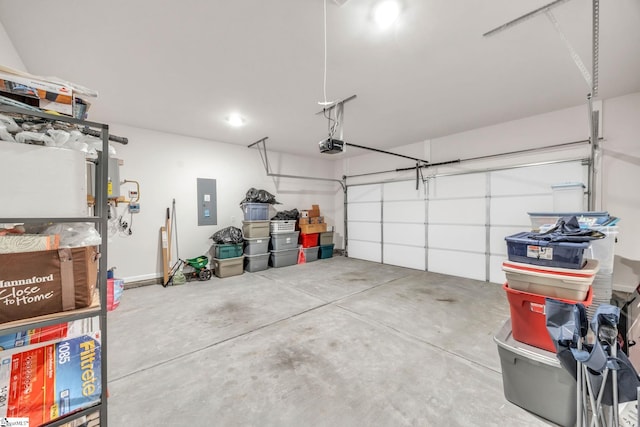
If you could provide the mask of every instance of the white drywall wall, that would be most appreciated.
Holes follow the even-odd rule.
[[[27,71],[25,66],[22,60],[18,54],[11,40],[5,30],[4,26],[0,22],[0,65],[6,66],[23,71]]]
[[[133,215],[132,236],[116,231],[116,220],[112,221],[108,252],[108,265],[117,267],[115,275],[129,281],[144,280],[161,276],[162,262],[159,229],[165,223],[166,208],[171,207],[174,197],[176,202],[180,258],[185,259],[207,254],[212,242],[209,238],[215,231],[229,226],[242,227],[243,213],[239,206],[249,188],[265,189],[275,195],[281,205],[276,205],[276,210],[307,209],[313,204],[320,205],[321,213],[329,225],[335,225],[336,217],[333,207],[334,200],[343,193],[339,184],[330,182],[267,177],[257,149],[141,129],[120,125],[111,125],[111,133],[129,138],[129,145],[114,144],[118,158],[125,160],[120,172],[120,179],[140,181],[141,212]],[[333,171],[333,162],[272,152],[267,152],[273,173],[331,178]],[[217,226],[197,226],[196,184],[197,178],[217,179]],[[126,222],[130,222],[130,216],[126,211],[126,205],[119,205],[118,211]],[[126,184],[121,187],[121,194],[126,195],[132,184]]]

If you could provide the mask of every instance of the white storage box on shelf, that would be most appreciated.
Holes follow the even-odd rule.
[[[560,364],[555,354],[517,341],[511,335],[511,321],[507,320],[498,333],[494,336],[494,340],[497,345],[501,365],[504,395],[508,401],[532,413],[562,426],[574,426],[576,422],[576,381]]]
[[[599,268],[598,260],[588,259],[584,267],[579,269],[556,268],[509,261],[504,261],[502,268],[505,273],[508,285],[510,288],[526,292],[557,298],[579,301],[584,300]]]
[[[8,218],[29,217],[78,217],[87,215],[87,163],[83,152],[67,149],[0,141],[0,170],[3,183],[0,187],[0,198],[3,202],[0,208],[0,217]]]

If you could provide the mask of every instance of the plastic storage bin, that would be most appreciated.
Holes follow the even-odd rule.
[[[599,268],[597,260],[589,259],[583,269],[569,269],[535,266],[528,264],[507,261],[503,262],[502,268],[505,273],[509,288],[537,294],[555,298],[561,298],[579,301],[584,300]]]
[[[571,242],[551,242],[531,239],[526,237],[530,232],[523,232],[506,237],[508,253],[508,259],[511,261],[551,267],[577,269],[581,269],[584,265],[583,258],[584,252],[589,246],[588,242],[577,243]]]
[[[576,381],[560,364],[556,357],[555,352],[549,352],[518,342],[513,338],[511,328],[511,321],[507,320],[500,330],[494,337],[500,359],[504,394],[506,399],[512,403],[526,410],[561,426],[574,426],[576,422]]]
[[[600,267],[600,271],[603,273],[612,273],[614,266],[614,247],[617,240],[618,230],[618,226],[592,226],[589,228],[602,232],[607,236],[603,239],[591,240],[591,256],[599,261]]]
[[[251,255],[268,254],[268,247],[270,240],[269,236],[265,238],[245,238],[245,242],[244,253],[246,255]]]
[[[507,298],[510,306],[510,310],[512,325],[512,333],[515,340],[555,353],[555,347],[549,334],[546,327],[545,302],[546,296],[526,292],[510,288],[506,282],[503,287],[507,294]],[[554,298],[567,303],[574,304],[580,301],[585,307],[591,305],[593,295],[592,288],[589,287],[586,300],[578,301],[566,299]]]
[[[268,269],[268,265],[270,254],[269,252],[263,254],[249,255],[245,255],[245,268],[244,266],[245,271],[252,272],[262,271]]]
[[[333,231],[327,231],[329,232],[324,232],[320,233],[318,245],[329,245],[334,243],[333,240]]]
[[[317,260],[319,255],[319,246],[313,246],[315,247],[301,248],[301,249],[304,253],[305,258],[305,262],[312,262]]]
[[[555,225],[560,218],[570,216],[576,216],[581,228],[589,228],[594,225],[601,225],[610,218],[609,213],[605,211],[597,212],[529,212],[528,214],[530,218],[532,230],[539,231],[541,227],[545,226]]]
[[[272,220],[270,223],[270,230],[271,234],[284,233],[289,233],[295,231],[296,220]]]
[[[553,208],[555,212],[578,212],[584,210],[585,195],[584,192],[585,187],[583,183],[574,182],[572,183],[566,183],[556,184],[551,186],[553,195]]]
[[[269,220],[269,203],[243,203],[241,207],[243,211],[245,221],[256,221]]]
[[[210,252],[213,258],[222,259],[233,258],[241,256],[243,252],[243,243],[236,244],[214,244],[211,249]]]
[[[301,233],[300,236],[299,242],[303,247],[304,248],[316,247],[318,246],[319,238],[319,234],[317,233],[307,234]]]
[[[214,258],[212,261],[214,270],[214,274],[218,277],[222,278],[239,275],[243,274],[244,270],[244,255],[234,258],[222,259],[218,259]]]
[[[295,231],[290,233],[283,233],[275,234],[271,236],[271,246],[274,251],[277,251],[291,249],[297,249],[298,241],[299,231]]]
[[[290,249],[274,251],[270,251],[270,263],[274,268],[289,266],[297,264],[298,252],[298,248],[293,248],[295,249]]]
[[[269,238],[269,221],[243,221],[243,225],[242,229],[245,239],[250,238]]]
[[[322,245],[318,248],[320,248],[319,253],[319,257],[320,259],[324,259],[333,257],[333,254],[334,244],[329,244],[331,245]]]

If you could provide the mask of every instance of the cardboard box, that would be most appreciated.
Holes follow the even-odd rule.
[[[324,223],[324,217],[322,216],[319,216],[315,217],[311,217],[310,220],[311,220],[310,223],[313,224],[320,224]]]
[[[311,218],[307,217],[303,217],[298,219],[298,225],[305,225],[310,224],[310,222]]]
[[[3,392],[3,400],[0,400],[0,417],[21,418],[29,418],[29,425],[38,426],[66,415],[96,404],[100,401],[102,384],[101,377],[100,332],[95,332],[90,335],[64,340],[58,343],[34,348],[30,347],[18,352],[14,351],[3,352],[0,358],[0,388]]]
[[[320,215],[320,210],[319,205],[312,205],[312,209],[307,212],[309,212],[308,216],[313,218],[314,217],[319,217]]]
[[[80,247],[45,251],[5,254],[0,254],[0,323],[8,322],[42,315],[88,307],[92,302],[97,280],[98,254],[96,247]]]
[[[321,224],[316,224],[300,225],[300,231],[304,234],[319,233],[327,231],[327,226],[326,222]]]

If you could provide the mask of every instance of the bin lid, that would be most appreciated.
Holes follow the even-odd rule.
[[[555,353],[551,352],[532,346],[520,342],[515,340],[512,335],[511,319],[509,317],[505,322],[501,328],[494,337],[494,340],[498,346],[507,350],[517,355],[534,361],[546,365],[557,368],[561,367],[560,363],[557,358]]]
[[[515,272],[523,274],[527,274],[544,277],[547,276],[561,276],[571,278],[592,278],[599,270],[599,264],[598,260],[588,258],[586,263],[582,269],[574,269],[553,267],[549,267],[524,263],[509,261],[503,261],[502,268],[504,272]]]

